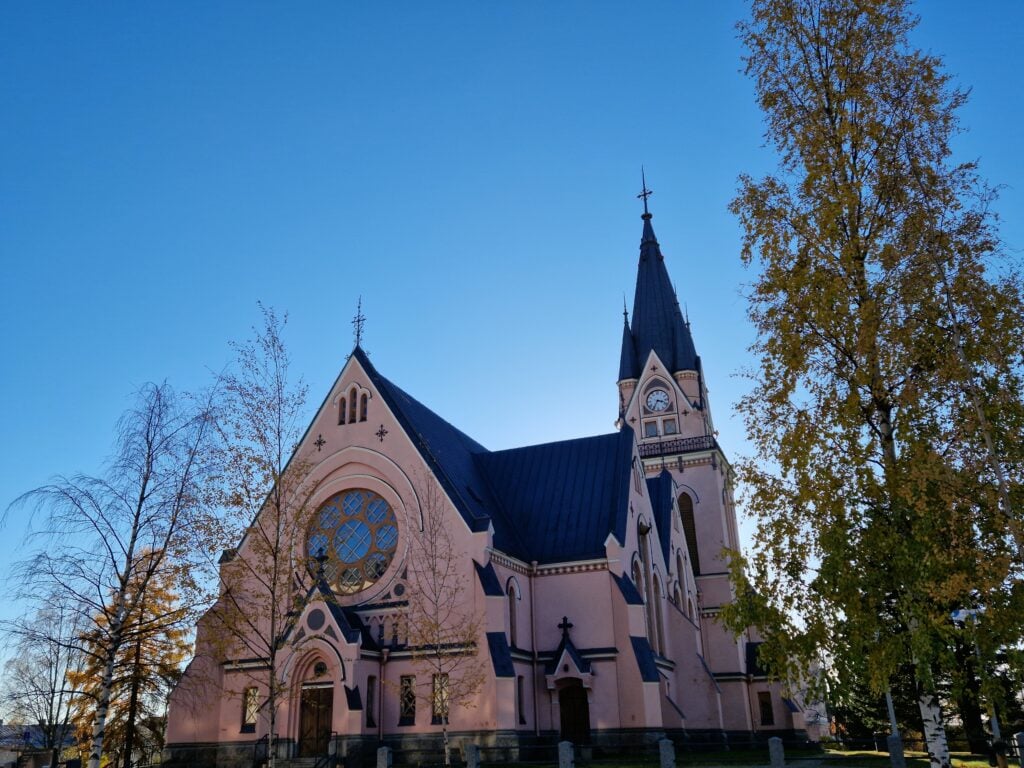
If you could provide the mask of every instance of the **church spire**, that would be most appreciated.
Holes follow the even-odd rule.
[[[682,370],[697,370],[696,353],[689,327],[683,318],[675,291],[670,280],[651,221],[652,217],[646,200],[652,193],[647,186],[643,175],[643,191],[638,195],[644,202],[643,225],[631,327],[623,333],[623,344],[620,360],[620,380],[639,377],[639,369],[651,351],[655,351],[672,373]]]

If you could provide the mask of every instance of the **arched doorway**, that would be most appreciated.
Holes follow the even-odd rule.
[[[562,739],[577,744],[588,744],[590,739],[589,708],[586,690],[579,680],[568,680],[559,688],[560,734]]]
[[[301,690],[299,740],[298,749],[299,757],[315,757],[327,754],[332,730],[333,700],[333,685],[303,685]]]

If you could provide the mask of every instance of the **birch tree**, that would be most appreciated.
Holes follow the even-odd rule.
[[[276,757],[277,716],[284,688],[276,656],[283,646],[285,625],[310,577],[301,541],[311,516],[304,484],[310,464],[295,454],[305,423],[305,384],[291,379],[289,356],[281,335],[286,319],[261,306],[263,323],[250,340],[234,345],[237,356],[235,369],[222,377],[221,386],[225,394],[216,419],[219,461],[210,499],[222,510],[221,523],[223,540],[238,543],[222,555],[220,593],[205,619],[222,660],[253,658],[263,661],[262,667],[246,673],[260,689],[260,707],[266,727],[269,765],[273,768]]]
[[[743,261],[758,272],[750,292],[750,316],[758,332],[753,390],[739,405],[758,456],[742,468],[748,507],[759,523],[751,560],[734,559],[736,578],[750,581],[726,616],[735,628],[758,623],[768,636],[762,653],[778,673],[796,680],[811,657],[825,652],[832,666],[865,657],[875,691],[881,693],[902,663],[913,663],[930,759],[936,768],[951,764],[932,674],[950,645],[950,611],[958,607],[1001,606],[988,615],[993,647],[1021,629],[1008,606],[1019,607],[1024,530],[1020,513],[1024,300],[1013,262],[1001,261],[991,194],[972,163],[954,163],[951,147],[966,94],[953,87],[939,58],[915,49],[908,40],[916,22],[907,0],[753,0],[751,19],[739,26],[770,142],[779,154],[778,173],[759,180],[743,176],[732,208],[744,229]]]
[[[472,560],[454,546],[448,527],[450,516],[444,496],[434,480],[426,480],[421,483],[423,487],[420,515],[408,514],[403,527],[409,539],[407,560],[408,604],[405,615],[408,646],[420,679],[415,689],[417,699],[429,708],[442,730],[445,766],[451,766],[451,754],[448,729],[451,706],[473,708],[485,680],[485,663],[478,646],[483,630],[483,616],[474,604],[470,581]]]
[[[148,384],[139,392],[136,405],[119,421],[115,452],[104,475],[65,475],[20,497],[12,506],[31,509],[33,528],[28,544],[39,547],[14,569],[21,582],[19,596],[38,606],[58,593],[77,613],[81,628],[95,637],[91,652],[99,670],[87,768],[99,768],[117,661],[130,637],[128,618],[139,613],[156,581],[163,579],[174,582],[189,570],[186,558],[200,500],[199,486],[204,468],[204,451],[208,435],[208,411],[183,407],[167,384]]]

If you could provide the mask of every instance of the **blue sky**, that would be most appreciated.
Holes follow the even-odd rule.
[[[737,223],[726,210],[741,171],[759,175],[774,167],[732,26],[745,12],[744,2],[537,2],[260,3],[5,3],[0,6],[0,252],[3,280],[0,395],[0,507],[57,472],[97,472],[109,450],[113,424],[140,384],[165,378],[182,390],[204,386],[231,358],[227,342],[244,338],[259,319],[257,300],[291,314],[287,334],[296,370],[310,385],[312,413],[352,349],[351,319],[360,295],[367,318],[364,346],[381,372],[491,449],[608,432],[616,415],[616,378],[624,293],[631,302],[640,230],[640,165],[647,169],[654,223],[706,369],[721,442],[733,456],[748,449],[731,407],[748,386],[739,376],[754,334],[745,319]],[[956,147],[960,159],[979,158],[985,178],[1006,187],[998,204],[1009,248],[1024,249],[1020,41],[1024,40],[1024,4],[1014,0],[926,0],[914,41],[945,59],[957,82],[974,90]],[[17,558],[26,520],[18,513],[0,530],[0,565]]]

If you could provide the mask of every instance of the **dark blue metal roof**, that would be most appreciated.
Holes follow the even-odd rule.
[[[637,588],[632,581],[627,575],[618,576],[613,573],[612,576],[622,593],[627,604],[632,605],[643,605],[643,600]]]
[[[527,562],[547,563],[604,557],[606,537],[612,532],[624,543],[634,434],[628,426],[612,434],[494,452],[490,452],[379,374],[358,345],[353,353],[472,531],[482,531],[493,524],[495,548]]]
[[[504,632],[487,632],[488,647],[496,677],[515,677],[515,672],[510,649],[506,636]]]
[[[624,543],[632,456],[634,440],[632,430],[625,428],[618,433],[476,455],[477,463],[488,479],[494,498],[499,499],[504,516],[513,527],[507,530],[495,525],[495,547],[528,562],[546,563],[604,557],[604,542],[610,532]]]
[[[671,474],[665,468],[657,477],[651,478],[646,481],[665,563],[670,565],[670,545],[671,517],[673,501],[674,484]]]
[[[689,326],[683,318],[675,291],[670,280],[659,245],[653,231],[650,214],[644,214],[644,220],[630,334],[633,349],[631,354],[627,354],[627,339],[624,333],[623,349],[620,359],[620,379],[639,378],[639,367],[644,364],[649,353],[654,350],[671,372],[683,370],[697,370],[697,357]]]
[[[357,345],[352,354],[359,361],[393,413],[412,440],[437,479],[472,531],[485,531],[491,522],[494,502],[488,496],[486,484],[482,482],[473,459],[474,454],[487,452],[485,448],[423,405],[378,373],[361,348]]]
[[[348,709],[361,711],[363,708],[360,691],[357,685],[351,689],[347,686],[343,686],[346,697],[346,701]]]
[[[502,587],[492,564],[489,561],[486,566],[482,566],[474,561],[474,565],[476,570],[477,575],[486,596],[493,596],[504,597],[505,593]]]
[[[591,663],[585,659],[566,634],[563,634],[561,641],[552,658],[547,661],[545,665],[545,674],[552,675],[557,672],[557,665],[561,658],[564,652],[568,654],[580,672],[585,674],[592,672]]]
[[[653,651],[647,637],[631,636],[630,638],[634,652],[640,671],[643,682],[659,682],[659,676],[655,662]]]

